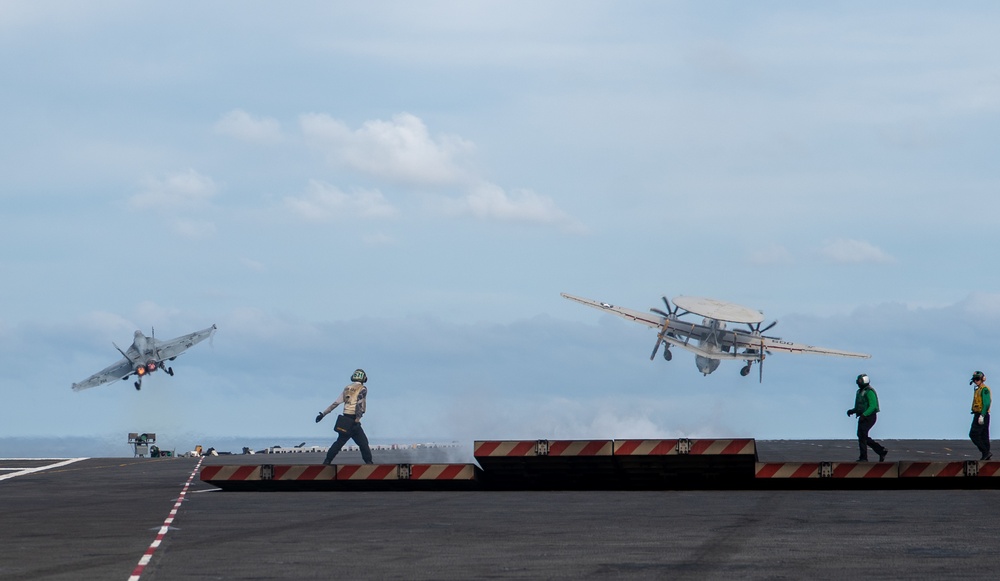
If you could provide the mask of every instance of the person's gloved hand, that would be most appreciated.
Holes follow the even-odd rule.
[[[983,415],[979,415],[978,419],[977,421],[979,425],[984,425],[984,419]]]
[[[852,416],[855,412],[856,411],[852,408],[847,410],[847,414],[848,416]]]
[[[324,415],[321,413],[319,413],[316,418],[314,422],[318,423],[323,419]]]

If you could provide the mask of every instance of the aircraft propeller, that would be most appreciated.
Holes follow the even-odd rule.
[[[662,328],[658,334],[656,343],[650,358],[650,361],[654,359],[659,348],[663,342],[663,338],[667,331],[671,319],[678,316],[679,306],[672,306],[666,296],[661,296],[666,308],[666,312],[657,308],[651,308],[650,311],[665,318]],[[669,361],[673,358],[668,345],[665,348],[664,355],[664,359]]]
[[[760,327],[761,323],[752,324],[748,323],[748,326],[752,332],[756,335],[762,334],[777,325],[778,321],[776,319],[767,326],[762,329]]]
[[[762,383],[763,367],[763,362],[766,356],[766,352],[764,346],[763,336],[761,336],[760,341],[761,341],[759,355],[760,353],[760,359],[758,364],[759,376],[759,383]],[[769,328],[778,322],[776,321],[767,328]]]
[[[666,296],[661,296],[662,299],[666,307],[667,313],[657,308],[651,308],[650,311],[660,315],[668,318],[671,316],[677,316],[678,314],[679,307],[676,306],[672,307],[669,301]]]

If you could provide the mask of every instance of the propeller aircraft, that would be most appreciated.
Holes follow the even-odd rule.
[[[669,362],[672,358],[671,346],[694,352],[697,369],[706,376],[715,371],[723,360],[746,361],[739,373],[743,376],[749,375],[753,364],[758,363],[759,381],[762,381],[764,358],[773,352],[802,353],[869,359],[871,355],[789,342],[763,334],[777,324],[776,320],[761,328],[764,318],[762,313],[744,306],[708,298],[679,296],[674,298],[672,306],[666,296],[662,297],[666,310],[651,308],[650,314],[606,303],[561,293],[562,297],[656,329],[657,338],[650,360],[654,359],[662,344],[664,345],[663,358]],[[703,317],[700,323],[683,319],[687,314]],[[727,323],[747,326],[747,330],[736,327],[729,329]]]

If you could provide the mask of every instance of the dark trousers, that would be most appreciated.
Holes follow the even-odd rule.
[[[873,413],[869,416],[865,417],[859,415],[857,435],[859,444],[860,452],[859,459],[867,461],[867,448],[870,448],[881,456],[885,453],[885,448],[873,439],[869,437],[869,432],[875,424],[877,420],[877,413]]]
[[[990,417],[990,413],[982,414],[984,421],[983,425],[979,425],[978,420],[981,414],[976,413],[974,416],[971,427],[969,437],[979,450],[984,458],[990,454],[990,438],[989,433]]]
[[[338,439],[332,444],[328,451],[324,462],[329,464],[342,448],[348,439],[353,439],[355,443],[359,446],[363,459],[366,464],[373,464],[372,456],[367,437],[360,423],[354,423],[351,429],[347,432],[343,433],[339,433]]]

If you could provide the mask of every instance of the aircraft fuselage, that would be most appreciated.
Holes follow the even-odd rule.
[[[725,322],[708,318],[704,318],[702,324],[711,329],[711,333],[704,339],[698,341],[698,345],[705,350],[711,352],[721,352],[722,350],[719,344],[718,333],[726,328]],[[699,355],[695,355],[695,362],[698,369],[703,375],[707,375],[713,372],[719,367],[721,360]]]
[[[154,372],[160,368],[159,363],[160,359],[158,346],[159,342],[153,337],[147,337],[140,330],[136,330],[134,334],[134,339],[131,347],[123,353],[133,366],[133,373],[138,378],[135,384],[136,390],[140,389],[143,377]],[[167,373],[173,375],[172,370],[167,367]],[[121,379],[127,379],[127,376]]]

